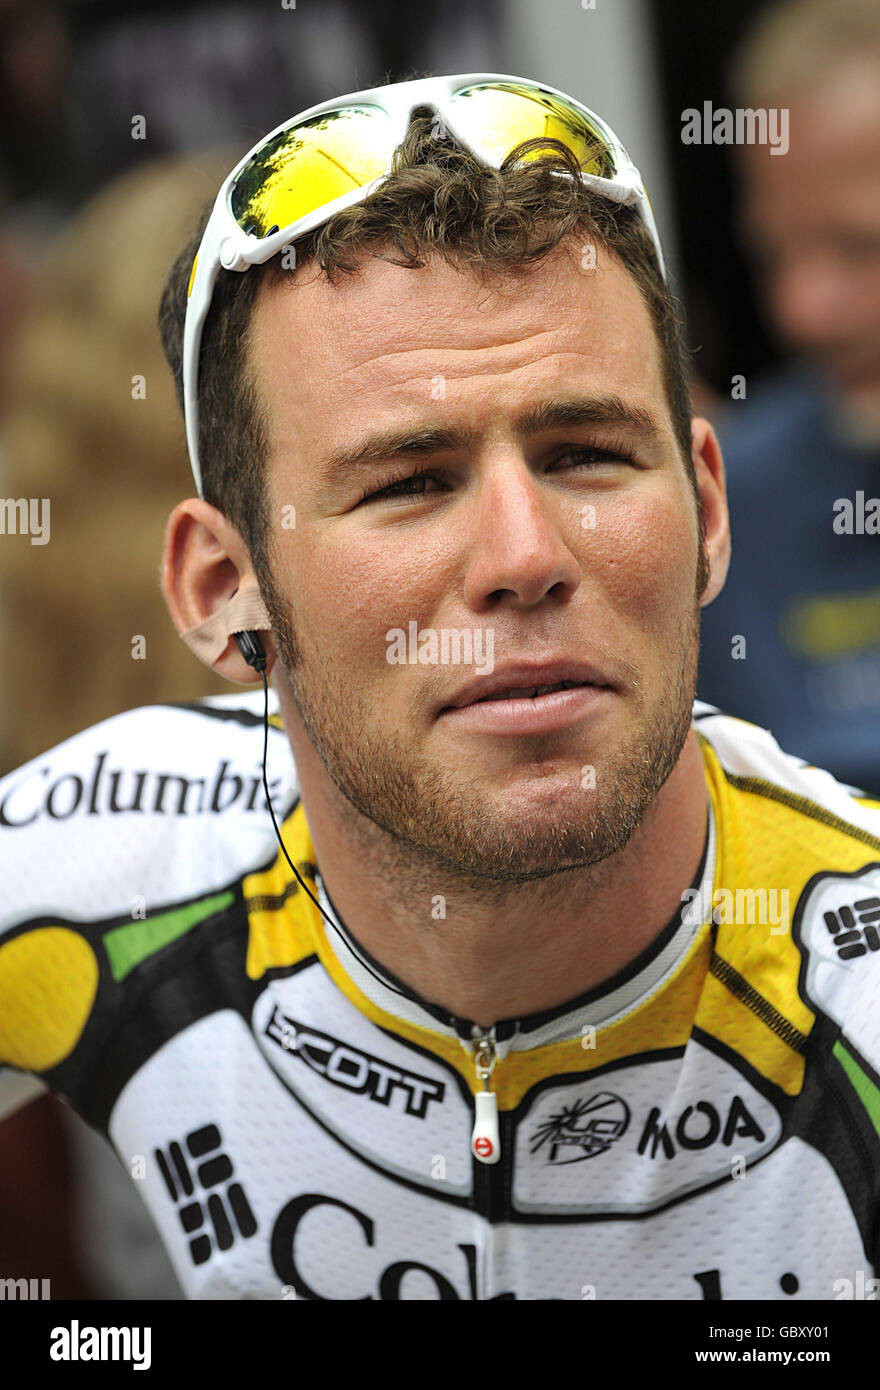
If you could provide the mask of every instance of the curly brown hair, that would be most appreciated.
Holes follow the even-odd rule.
[[[467,268],[483,279],[515,272],[545,259],[559,244],[575,235],[614,254],[633,277],[646,304],[660,345],[664,384],[676,437],[695,497],[702,545],[702,513],[691,459],[690,426],[692,412],[686,376],[687,357],[678,307],[661,273],[651,238],[634,210],[609,201],[583,185],[576,156],[561,142],[550,138],[525,141],[508,156],[499,170],[489,166],[447,137],[437,137],[431,113],[415,113],[383,183],[366,200],[340,212],[296,243],[296,267],[316,263],[331,283],[361,268],[368,256],[419,269],[432,254]],[[280,255],[246,273],[220,271],[203,333],[199,390],[199,445],[204,496],[234,524],[246,542],[260,583],[269,576],[270,541],[264,475],[270,434],[249,363],[250,326],[258,289],[266,277],[271,284],[291,275]],[[189,274],[212,207],[207,205],[196,230],[170,270],[158,314],[162,340],[182,408],[182,343]]]

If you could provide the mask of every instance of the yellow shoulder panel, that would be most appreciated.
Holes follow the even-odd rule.
[[[792,936],[792,919],[803,890],[814,875],[823,871],[851,872],[861,867],[871,855],[873,838],[859,827],[851,826],[824,807],[761,778],[738,778],[726,773],[713,747],[701,736],[700,741],[718,829],[713,905],[718,926],[716,945],[696,1023],[745,1058],[759,1072],[791,1094],[799,1092],[803,1077],[803,1050],[816,1017],[797,992],[801,954]]]
[[[250,979],[259,979],[268,969],[293,965],[316,951],[313,935],[315,918],[319,916],[317,909],[302,890],[280,848],[271,868],[245,876],[242,886],[249,924],[246,972]],[[303,805],[299,802],[281,828],[288,853],[306,882],[313,886],[314,851],[305,818]]]
[[[74,1049],[86,1025],[97,991],[99,966],[90,944],[78,933],[66,927],[49,925],[26,931],[0,945],[0,1062],[27,1071],[42,1072],[62,1062]]]

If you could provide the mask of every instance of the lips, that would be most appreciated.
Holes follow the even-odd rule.
[[[483,703],[490,700],[506,700],[524,698],[534,699],[540,696],[562,690],[569,689],[585,684],[585,682],[573,681],[562,681],[539,686],[517,688],[483,696],[479,699],[467,703]]]
[[[562,659],[545,663],[511,665],[497,669],[490,676],[475,678],[447,697],[439,708],[438,713],[474,705],[512,700],[538,700],[558,692],[586,686],[606,688],[612,684],[605,673],[598,668],[581,662]]]

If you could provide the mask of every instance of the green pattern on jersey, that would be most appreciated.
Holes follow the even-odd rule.
[[[843,1045],[839,1041],[834,1045],[833,1053],[842,1066],[857,1093],[879,1135],[880,1133],[880,1090]]]
[[[233,901],[233,892],[226,892],[211,896],[147,919],[115,928],[106,933],[103,939],[114,980],[120,981],[145,959],[181,936],[208,917],[229,907]]]

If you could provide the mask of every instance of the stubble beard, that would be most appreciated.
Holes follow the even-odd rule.
[[[489,792],[475,780],[415,754],[397,730],[377,728],[373,704],[346,686],[343,673],[317,651],[306,654],[294,634],[288,603],[260,579],[279,655],[302,721],[316,751],[337,789],[357,812],[384,831],[426,867],[438,864],[471,885],[527,883],[602,862],[626,846],[678,761],[690,728],[696,687],[699,640],[699,604],[695,606],[672,652],[668,683],[654,691],[634,678],[627,693],[633,732],[599,760],[585,756],[582,763],[594,763],[594,777],[584,776],[580,758],[572,759],[570,793],[561,790],[558,775],[551,776],[546,795],[511,796],[502,789]]]

